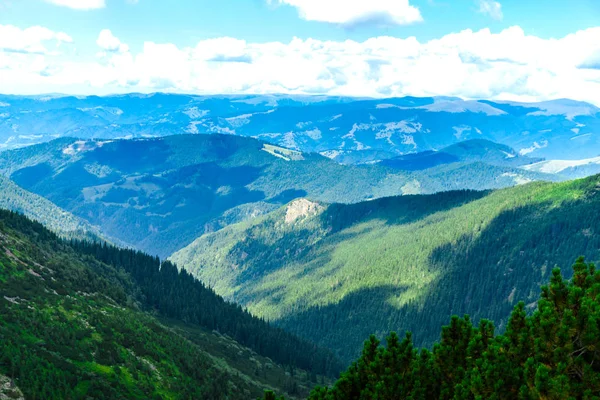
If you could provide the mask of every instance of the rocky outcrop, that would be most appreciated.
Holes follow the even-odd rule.
[[[0,400],[25,400],[24,396],[20,389],[17,387],[12,379],[4,375],[0,375]]]
[[[289,224],[295,221],[299,218],[318,214],[320,212],[325,208],[316,202],[312,202],[306,199],[298,199],[290,203],[287,207],[285,219],[285,222]]]

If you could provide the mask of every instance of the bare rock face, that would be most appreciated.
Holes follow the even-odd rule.
[[[297,199],[289,204],[286,211],[285,222],[289,224],[295,221],[299,218],[318,214],[320,212],[325,208],[316,202],[312,202],[306,199]]]
[[[20,389],[17,387],[12,379],[4,375],[0,375],[0,400],[25,400],[24,396]]]

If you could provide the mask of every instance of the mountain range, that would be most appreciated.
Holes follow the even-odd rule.
[[[342,165],[316,153],[304,153],[271,145],[256,139],[227,135],[188,135],[149,139],[89,140],[65,138],[0,153],[0,174],[8,177],[22,188],[41,196],[99,229],[105,235],[123,244],[165,257],[182,248],[204,233],[215,231],[229,224],[253,218],[274,210],[296,198],[307,197],[317,201],[350,203],[399,194],[434,193],[442,190],[499,188],[536,180],[557,180],[557,176],[517,168],[515,162],[535,162],[524,157],[513,157],[512,150],[484,141],[473,142],[466,153],[482,152],[482,157],[464,156],[446,164],[416,171],[399,170],[379,163],[363,165]],[[484,163],[487,153],[494,154],[493,164]]]
[[[468,101],[451,97],[368,99],[316,96],[261,95],[233,96],[195,96],[156,93],[148,95],[136,94],[103,97],[41,96],[0,96],[0,148],[8,149],[51,140],[58,137],[99,138],[104,139],[154,137],[176,134],[218,133],[254,137],[279,146],[303,152],[317,152],[340,161],[358,163],[418,152],[436,150],[469,139],[484,139],[509,146],[519,154],[548,159],[584,159],[598,156],[600,118],[599,109],[591,104],[564,99],[538,103],[524,103],[493,101]]]

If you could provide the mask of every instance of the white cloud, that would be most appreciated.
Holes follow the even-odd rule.
[[[593,54],[592,54],[587,58],[580,64],[580,68],[591,69],[595,69],[600,70],[600,49],[599,49]]]
[[[492,0],[477,0],[479,7],[479,12],[488,15],[492,18],[496,20],[502,20],[503,18],[502,6],[499,2]]]
[[[363,24],[392,25],[402,25],[422,21],[422,17],[418,8],[410,5],[408,0],[266,0],[270,3],[285,4],[297,8],[301,18],[310,21],[326,22],[350,27]]]
[[[111,52],[125,53],[129,51],[129,47],[125,44],[121,42],[118,38],[114,36],[110,30],[104,28],[100,33],[98,38],[96,42],[99,47],[101,47],[104,51]]]
[[[374,37],[363,42],[349,41],[326,41],[296,38],[289,42],[254,43],[232,38],[220,38],[200,41],[193,47],[179,47],[173,44],[146,42],[139,52],[127,51],[127,46],[108,31],[98,37],[98,44],[105,53],[102,59],[86,59],[53,55],[51,51],[39,51],[37,55],[0,51],[0,92],[34,93],[45,92],[87,93],[168,91],[206,94],[223,93],[299,93],[381,97],[410,95],[417,96],[437,95],[527,101],[566,98],[588,101],[600,106],[600,69],[591,68],[600,53],[600,27],[583,30],[558,39],[545,39],[525,34],[521,28],[513,27],[495,34],[487,28],[479,31],[466,30],[421,43],[416,38]],[[58,44],[57,34],[50,31],[42,37],[51,37]],[[1,34],[7,27],[0,26],[0,38],[12,36]],[[30,48],[36,48],[38,42],[34,41]]]
[[[72,43],[73,41],[70,36],[62,32],[55,32],[44,27],[36,26],[25,29],[21,29],[11,25],[0,25],[0,51],[20,53],[34,53],[43,54],[56,53],[56,49],[63,43]],[[54,50],[49,50],[47,46],[53,44]]]
[[[87,10],[105,8],[105,0],[44,0],[47,2],[59,6],[67,7],[72,9],[81,10]]]
[[[250,54],[249,47],[246,41],[227,37],[222,37],[224,38],[209,39],[199,42],[192,52],[192,57],[197,60],[231,62],[244,62],[248,63],[252,61],[252,55]]]

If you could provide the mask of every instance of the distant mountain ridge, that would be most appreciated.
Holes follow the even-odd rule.
[[[579,159],[597,157],[600,153],[600,110],[591,104],[564,99],[537,103],[465,100],[449,97],[362,99],[340,97],[283,95],[199,96],[156,93],[148,95],[134,94],[102,97],[44,96],[0,96],[0,149],[8,149],[68,136],[86,139],[97,138],[105,139],[151,137],[190,133],[217,133],[256,137],[280,146],[306,152],[318,152],[330,155],[353,152],[352,162],[370,161],[374,152],[394,156],[440,149],[468,139],[485,139],[515,148],[519,154],[548,159]],[[364,159],[358,155],[369,150]]]
[[[576,160],[554,160],[542,161],[524,166],[522,167],[529,171],[533,171],[543,173],[560,175],[562,177],[571,179],[580,178],[600,173],[600,157],[595,157],[595,158]]]
[[[508,146],[503,145],[482,139],[472,139],[466,141],[451,145],[438,151],[428,151],[420,153],[414,153],[382,160],[381,165],[402,170],[421,170],[436,167],[440,165],[462,162],[483,162],[487,164],[500,166],[521,167],[538,162],[542,160],[520,155]],[[536,170],[536,171],[546,173],[553,173],[549,171]]]

